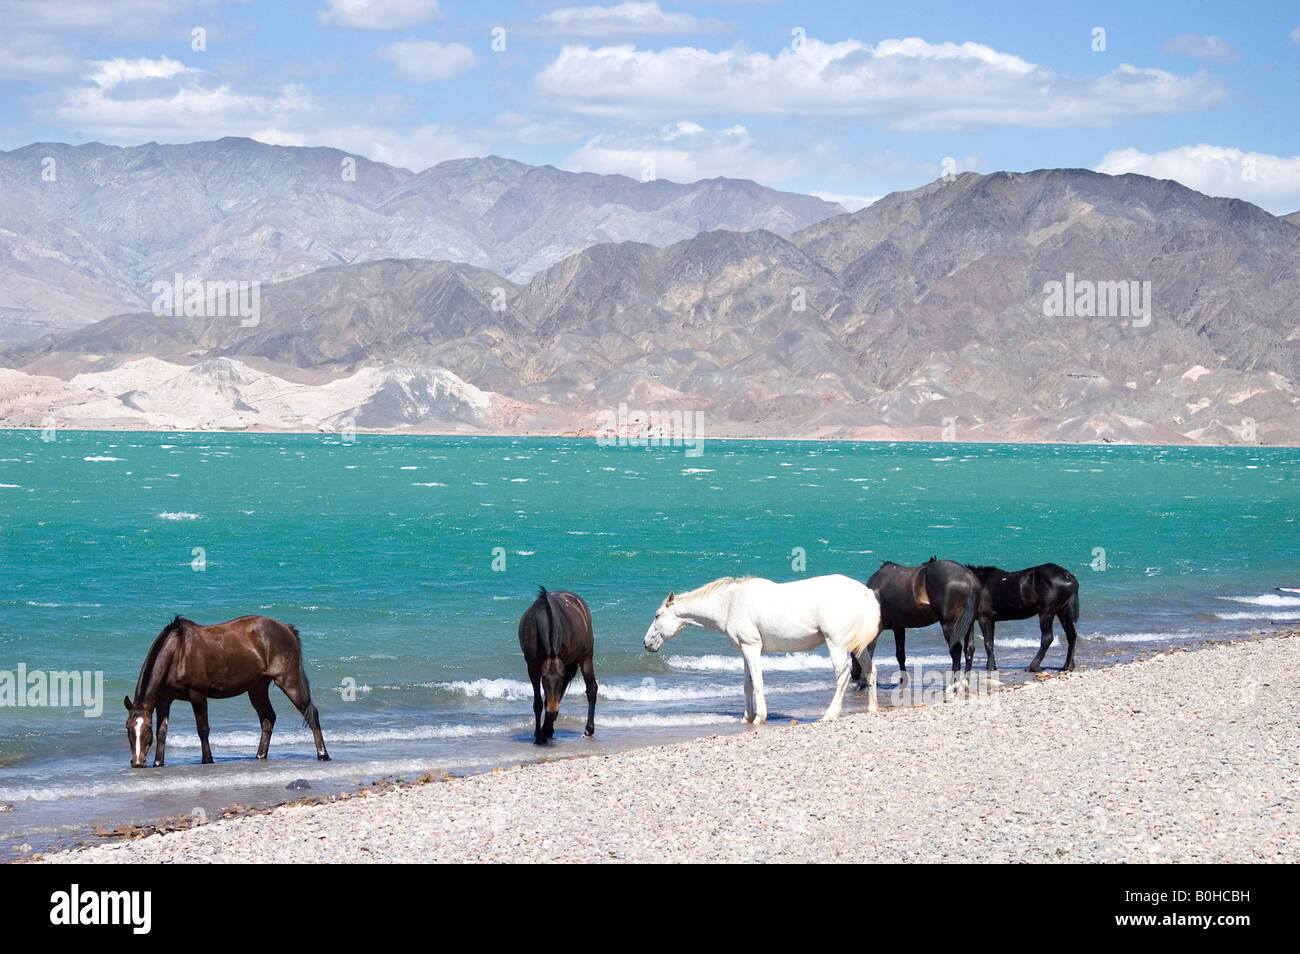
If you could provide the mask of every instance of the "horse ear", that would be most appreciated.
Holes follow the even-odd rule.
[[[665,605],[671,604],[675,597],[675,593],[671,591],[665,601]]]
[[[132,704],[131,700],[129,696],[124,696],[124,705],[128,712],[132,710]]]

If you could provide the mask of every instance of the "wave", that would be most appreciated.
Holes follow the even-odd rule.
[[[1234,596],[1218,597],[1218,599],[1252,605],[1282,607],[1295,607],[1300,608],[1300,596],[1285,596],[1277,594],[1267,594],[1258,596]]]
[[[110,456],[87,456],[82,459],[88,462],[114,462],[121,461],[122,458]]]
[[[0,803],[47,802],[102,797],[165,796],[187,791],[202,791],[204,798],[222,797],[213,793],[219,789],[251,786],[284,789],[289,782],[305,779],[311,782],[350,782],[356,778],[415,777],[440,766],[430,759],[395,759],[346,764],[341,762],[284,764],[278,767],[251,760],[203,766],[201,771],[187,772],[184,766],[172,766],[159,772],[131,770],[129,774],[94,782],[80,778],[60,784],[40,783],[0,787]]]
[[[1300,620],[1300,611],[1278,612],[1247,611],[1249,612],[1217,613],[1212,614],[1219,620],[1242,620],[1259,619],[1282,620]]]
[[[672,702],[737,697],[744,693],[741,680],[724,684],[682,685],[661,685],[653,677],[646,677],[640,684],[600,682],[598,690],[598,699],[609,702]],[[481,698],[496,701],[532,701],[531,683],[507,678],[484,678],[470,681],[431,683],[427,687],[463,695],[470,698]],[[828,685],[819,682],[778,687],[783,692],[821,691]],[[571,684],[566,697],[582,698],[585,690],[579,678]]]
[[[598,711],[596,722],[598,730],[601,726],[612,728],[642,728],[733,724],[740,721],[740,717],[723,713],[640,714],[632,715],[601,715]]]
[[[165,511],[158,514],[158,519],[171,520],[195,520],[200,519],[200,515],[195,513],[185,511],[173,512],[167,512]]]
[[[663,660],[671,669],[699,672],[743,672],[744,662],[740,654],[732,655],[711,654],[700,656],[669,655]],[[763,671],[799,671],[819,669],[829,670],[830,662],[827,656],[812,653],[768,654],[762,657]]]
[[[414,726],[386,729],[357,729],[326,732],[326,744],[362,744],[376,742],[396,742],[467,738],[515,731],[516,726],[506,723],[489,725],[447,724]],[[260,741],[260,732],[240,730],[210,734],[210,744],[215,747],[229,747],[233,749],[256,748]],[[297,744],[314,745],[313,733],[304,728],[276,730],[272,737],[272,747]],[[200,742],[197,733],[168,733],[167,748],[200,748]]]

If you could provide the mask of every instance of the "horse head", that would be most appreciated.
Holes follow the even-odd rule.
[[[146,767],[148,753],[154,741],[152,726],[153,705],[143,704],[135,705],[129,697],[124,697],[124,703],[127,713],[126,727],[131,755],[130,765],[134,768]]]
[[[658,609],[644,638],[645,650],[656,653],[663,644],[677,635],[689,622],[677,614],[674,604],[676,594],[671,591]]]

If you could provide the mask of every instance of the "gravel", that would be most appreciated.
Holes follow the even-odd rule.
[[[770,724],[742,733],[607,755],[567,759],[359,795],[327,804],[283,806],[268,813],[217,821],[190,829],[45,857],[56,862],[470,862],[594,861],[655,862],[759,861],[1294,862],[1299,844],[1297,760],[1300,750],[1300,636],[1291,635],[1176,652],[1103,669],[1048,676],[1028,685],[945,703],[848,716],[836,723]]]

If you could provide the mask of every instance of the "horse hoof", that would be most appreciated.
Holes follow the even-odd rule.
[[[318,757],[318,761],[331,761],[329,754],[319,754]]]
[[[584,729],[584,737],[590,737],[594,736],[594,729]]]

